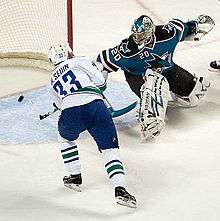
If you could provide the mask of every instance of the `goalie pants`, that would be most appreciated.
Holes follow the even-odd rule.
[[[189,95],[192,91],[195,85],[195,77],[190,73],[176,64],[174,64],[173,68],[165,73],[162,74],[165,76],[168,81],[170,87],[170,91],[180,96],[189,96]],[[125,71],[124,73],[125,75],[126,80],[128,83],[131,89],[139,98],[141,97],[140,93],[140,89],[143,84],[144,84],[144,80],[142,76],[138,76]]]
[[[61,113],[58,123],[58,130],[61,137],[70,141],[75,141],[79,136],[82,132],[87,130],[94,139],[95,140],[100,151],[105,149],[118,148],[118,139],[116,129],[114,123],[110,114],[103,101],[104,100],[95,100],[85,105],[77,106],[65,109]]]

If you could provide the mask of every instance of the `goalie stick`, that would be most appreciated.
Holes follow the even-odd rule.
[[[104,98],[105,103],[107,106],[107,108],[113,118],[121,116],[127,113],[133,109],[137,106],[137,101],[136,101],[125,107],[120,109],[116,110],[112,107],[110,103],[107,99],[107,98],[103,96]],[[54,109],[53,111],[49,112],[46,113],[41,115],[40,113],[39,118],[41,120],[42,120],[46,118],[59,110],[60,110],[55,103],[53,103]]]

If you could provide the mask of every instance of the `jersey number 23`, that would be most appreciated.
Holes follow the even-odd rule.
[[[61,79],[60,79],[54,83],[53,87],[57,94],[61,96],[62,97],[64,97],[69,94],[73,93],[81,88],[83,88],[78,80],[76,80],[76,75],[75,77],[74,73],[70,70],[64,74]]]

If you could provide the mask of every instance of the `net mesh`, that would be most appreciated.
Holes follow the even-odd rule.
[[[51,68],[47,59],[47,51],[51,45],[59,43],[67,43],[67,0],[16,0],[0,0],[0,5],[0,66],[15,65],[31,66],[46,69]]]

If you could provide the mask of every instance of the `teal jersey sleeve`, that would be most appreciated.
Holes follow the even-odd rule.
[[[185,39],[186,38],[191,35],[191,34],[196,33],[197,25],[197,21],[192,21],[194,20],[190,21],[186,22],[186,23],[178,19],[173,19],[167,24],[173,27],[176,31],[176,32],[179,37],[179,41],[184,41]]]

